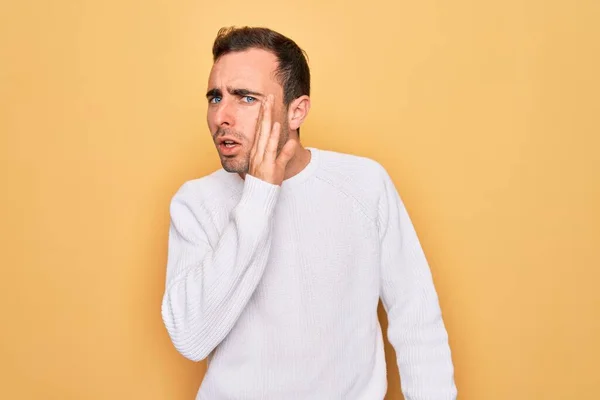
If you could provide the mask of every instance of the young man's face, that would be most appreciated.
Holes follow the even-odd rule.
[[[254,141],[261,104],[269,94],[274,95],[272,122],[281,122],[281,131],[279,149],[286,142],[289,136],[289,131],[287,121],[287,113],[283,105],[283,89],[274,74],[278,65],[276,56],[267,51],[259,49],[252,49],[242,52],[233,52],[223,55],[214,63],[209,77],[207,97],[208,101],[207,122],[221,160],[223,168],[229,172],[244,173],[248,172],[250,152]],[[235,142],[230,145],[229,140]]]

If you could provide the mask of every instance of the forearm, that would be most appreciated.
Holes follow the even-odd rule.
[[[456,389],[454,381],[454,371],[448,337],[435,291],[431,283],[422,287],[417,288],[412,292],[393,299],[388,298],[384,302],[388,315],[388,338],[396,351],[398,366],[401,376],[403,393],[406,400],[456,400]]]
[[[170,239],[167,286],[163,300],[162,313],[166,327],[175,346],[185,357],[197,361],[206,358],[210,353],[226,336],[236,322],[262,277],[269,253],[271,238],[270,234],[271,218],[278,191],[276,187],[251,178],[247,182],[240,202],[231,215],[231,220],[222,233],[214,249],[200,243],[192,245],[180,243],[182,235],[172,234]]]

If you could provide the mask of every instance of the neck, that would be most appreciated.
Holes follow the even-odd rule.
[[[284,176],[284,180],[292,177],[301,172],[309,163],[311,159],[311,152],[305,148],[300,144],[298,144],[298,147],[294,155],[287,164],[286,169]]]

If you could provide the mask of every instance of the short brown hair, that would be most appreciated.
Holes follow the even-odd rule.
[[[220,29],[214,42],[212,51],[214,63],[221,56],[231,52],[243,51],[253,48],[257,48],[269,51],[277,57],[279,66],[276,71],[276,75],[282,86],[284,95],[284,103],[287,107],[293,100],[303,95],[310,95],[310,73],[306,53],[292,40],[279,33],[267,28],[257,27],[226,27]]]

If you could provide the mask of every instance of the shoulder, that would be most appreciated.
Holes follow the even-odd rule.
[[[364,190],[372,190],[383,189],[384,181],[390,178],[384,166],[372,158],[347,153],[343,153],[325,150],[321,150],[321,156],[320,164],[322,173],[321,175],[341,185],[355,186]]]
[[[385,194],[388,183],[390,180],[388,173],[382,164],[372,158],[346,153],[337,152],[326,150],[320,150],[320,158],[318,178],[337,190],[356,200],[370,214],[376,213],[381,196]]]
[[[176,191],[171,199],[171,209],[182,205],[188,208],[201,208],[209,211],[220,204],[224,204],[241,190],[237,180],[238,176],[227,172],[222,169],[219,169],[205,176],[189,180],[183,183]]]

